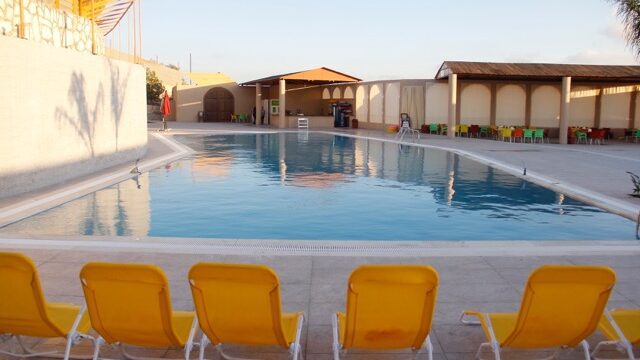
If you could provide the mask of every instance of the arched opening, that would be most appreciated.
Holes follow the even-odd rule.
[[[220,87],[216,87],[209,90],[205,95],[203,100],[204,104],[203,109],[204,113],[203,122],[230,122],[232,114],[234,113],[234,95],[228,90]]]

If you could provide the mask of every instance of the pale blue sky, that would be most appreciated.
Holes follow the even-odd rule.
[[[511,0],[470,0],[448,1],[404,0],[387,1],[377,0],[327,0],[323,1],[283,0],[261,1],[257,0],[207,1],[143,0],[143,55],[148,58],[159,58],[160,62],[178,64],[187,71],[190,52],[193,56],[193,71],[224,72],[239,82],[276,74],[324,66],[368,80],[396,78],[432,78],[443,60],[589,63],[598,64],[637,64],[632,52],[625,45],[613,5],[604,0],[541,0],[533,1]]]

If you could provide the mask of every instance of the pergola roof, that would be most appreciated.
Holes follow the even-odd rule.
[[[74,1],[74,12],[81,16],[94,20],[101,31],[105,35],[109,34],[117,25],[134,3],[134,0],[93,0],[93,5],[91,0],[81,0],[78,7]]]
[[[290,73],[271,76],[246,82],[239,85],[244,86],[254,86],[258,83],[265,85],[275,85],[279,83],[279,80],[283,79],[290,83],[322,85],[337,83],[359,82],[361,79],[324,67],[314,69]]]
[[[583,81],[640,82],[640,66],[608,65],[591,65],[524,63],[499,63],[477,62],[445,61],[441,66],[435,78],[440,79],[446,79],[452,74],[457,74],[459,78],[467,79],[488,80],[494,79],[501,80],[534,80],[559,81],[564,77],[570,77],[574,80]]]

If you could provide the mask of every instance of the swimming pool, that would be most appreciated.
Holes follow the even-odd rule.
[[[554,192],[501,171],[446,151],[319,133],[288,133],[213,135],[186,135],[174,137],[196,151],[194,155],[1,228],[2,233],[38,235],[71,235],[142,236],[248,239],[391,240],[577,240],[633,239],[635,225],[628,220]]]

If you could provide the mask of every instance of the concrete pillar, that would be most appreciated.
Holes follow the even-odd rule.
[[[568,130],[570,107],[571,83],[571,77],[563,77],[562,81],[561,98],[561,106],[559,126],[559,144],[567,144],[568,140]]]
[[[283,128],[287,127],[286,120],[286,112],[285,114],[286,106],[286,83],[285,79],[280,79],[279,82],[279,124],[278,128]]]
[[[261,124],[260,122],[261,116],[262,100],[261,83],[256,83],[255,104],[256,113],[255,118],[255,122],[256,126]]]
[[[449,83],[449,101],[448,112],[447,135],[450,139],[454,139],[455,137],[456,114],[457,108],[457,74],[450,74],[448,79]]]

